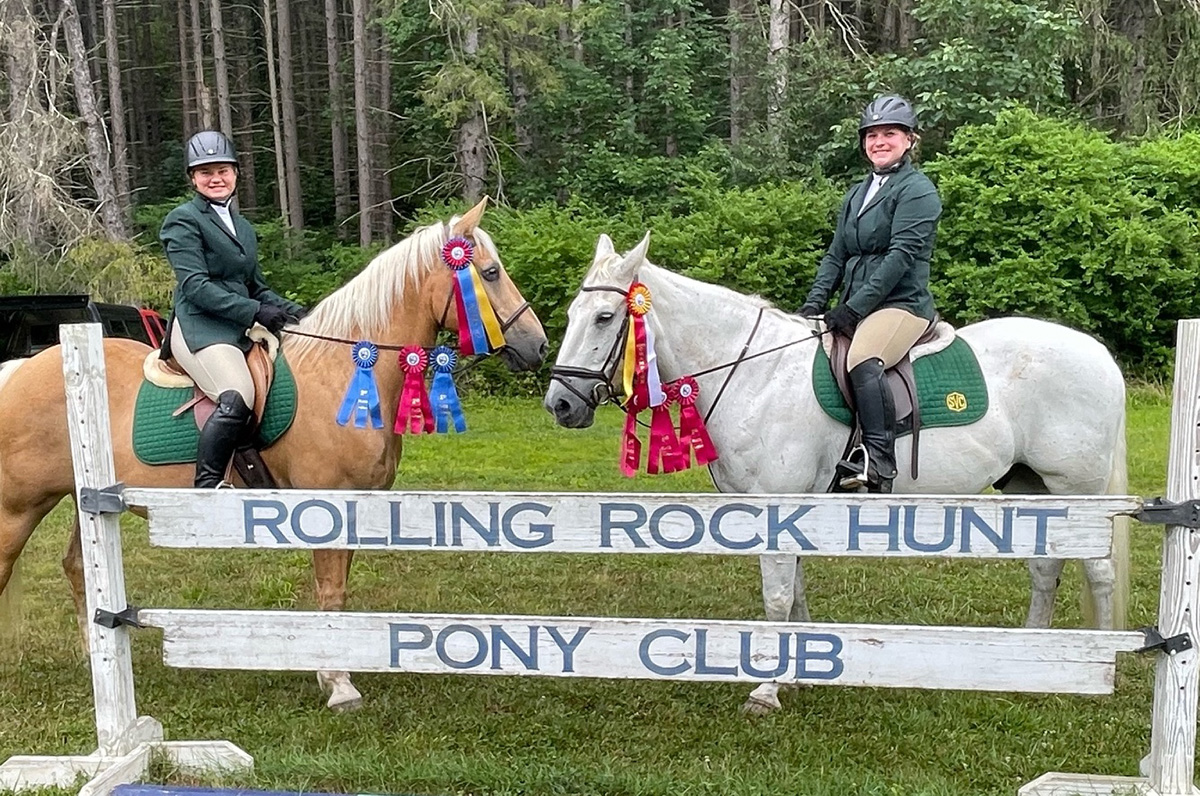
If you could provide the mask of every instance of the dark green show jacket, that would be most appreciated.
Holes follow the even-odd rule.
[[[841,208],[835,234],[829,249],[820,264],[806,303],[824,307],[835,290],[841,287],[840,299],[862,318],[883,307],[897,307],[931,320],[934,316],[934,301],[929,289],[930,260],[942,207],[935,185],[906,159],[900,169],[889,177],[860,216],[859,211],[871,181],[871,175],[848,191]]]
[[[177,278],[172,321],[180,323],[183,334],[193,352],[218,343],[229,343],[247,352],[252,344],[244,333],[252,324],[261,303],[272,304],[294,314],[301,310],[300,306],[271,291],[265,283],[258,261],[256,236],[253,227],[232,208],[231,215],[237,233],[235,237],[205,199],[198,195],[168,213],[160,231],[160,239]]]

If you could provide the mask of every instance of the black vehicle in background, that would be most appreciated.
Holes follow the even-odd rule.
[[[59,325],[65,323],[99,322],[105,336],[129,338],[156,347],[161,344],[164,328],[163,318],[155,310],[127,305],[92,302],[87,295],[30,295],[26,296],[0,296],[0,361],[31,356],[58,343]]]

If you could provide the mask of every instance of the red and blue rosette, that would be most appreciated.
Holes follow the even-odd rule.
[[[694,449],[697,466],[705,466],[716,460],[718,456],[701,415],[695,405],[700,388],[693,377],[686,376],[669,385],[672,396],[680,404],[679,432],[678,436],[679,454],[684,463],[682,469],[690,468],[691,453]]]
[[[448,347],[443,345],[434,348],[429,355],[434,374],[431,387],[432,410],[435,418],[435,428],[437,433],[449,433],[450,423],[458,434],[466,431],[465,419],[453,377],[453,371],[457,362],[456,354]]]
[[[368,420],[373,428],[384,428],[378,389],[373,370],[379,356],[378,347],[369,341],[364,340],[356,343],[352,350],[352,356],[355,366],[355,371],[337,416],[337,422],[345,426],[353,417],[353,423],[356,428],[366,428]]]
[[[504,345],[503,332],[483,286],[483,282],[473,264],[474,245],[464,237],[449,238],[442,248],[441,255],[444,263],[455,272],[454,295],[458,319],[459,347],[464,355],[485,354]]]
[[[399,352],[399,361],[404,377],[394,428],[394,433],[401,434],[408,432],[415,434],[434,432],[435,423],[428,394],[425,388],[424,374],[429,361],[428,356],[423,347],[417,346],[406,346]]]

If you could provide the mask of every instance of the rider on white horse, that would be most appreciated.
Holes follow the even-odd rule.
[[[883,372],[898,363],[935,320],[934,303],[929,287],[930,261],[942,208],[936,188],[928,178],[913,167],[911,153],[918,140],[916,115],[908,100],[890,94],[874,100],[864,110],[859,125],[860,149],[871,163],[872,173],[848,192],[840,210],[836,232],[799,314],[811,318],[821,314],[834,291],[840,287],[839,303],[823,316],[828,330],[852,339],[847,365],[863,443],[839,468],[842,488],[866,487],[873,492],[890,492],[895,473],[895,406]]]

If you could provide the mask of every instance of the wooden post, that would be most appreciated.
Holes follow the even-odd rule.
[[[95,514],[84,511],[78,495],[85,488],[100,489],[115,484],[115,477],[102,335],[99,323],[62,325],[61,334],[64,379],[67,396],[67,421],[74,453],[73,462],[85,571],[88,618],[94,618],[99,608],[117,613],[127,608],[118,513]],[[116,756],[126,754],[141,740],[134,731],[137,718],[128,629],[121,626],[110,630],[91,621],[88,628],[99,754]]]
[[[1149,779],[1152,790],[1162,796],[1193,793],[1193,773],[1196,737],[1199,649],[1194,648],[1158,658],[1155,676]],[[1200,320],[1182,320],[1178,326],[1166,498],[1174,503],[1200,498]],[[1165,639],[1186,632],[1194,645],[1200,645],[1198,590],[1200,583],[1200,530],[1169,524],[1165,530],[1158,629]]]

